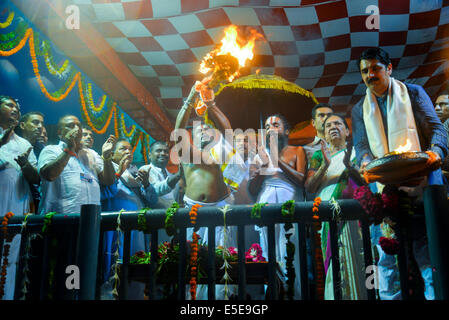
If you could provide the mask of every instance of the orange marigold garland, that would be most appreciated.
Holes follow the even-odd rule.
[[[319,206],[321,203],[321,199],[322,198],[318,197],[314,199],[313,209],[313,219],[315,220],[313,223],[313,230],[315,246],[315,258],[316,280],[316,295],[318,300],[324,300],[324,289],[325,285],[324,276],[324,268],[323,255],[321,247],[321,237],[319,232],[321,229],[321,223],[319,220],[318,211],[319,213]]]
[[[197,279],[198,269],[198,250],[199,252],[198,245],[199,235],[195,232],[195,228],[192,236],[191,249],[190,262],[191,270],[190,289],[191,300],[196,300]],[[198,204],[194,204],[191,209],[189,213],[190,218],[190,222],[194,225],[196,224],[197,214],[198,208],[202,206]]]
[[[6,244],[4,244],[3,251],[3,260],[1,272],[0,283],[0,299],[2,299],[5,293],[4,289],[6,281],[8,263],[9,263],[8,259],[10,247],[10,242],[12,241],[12,237],[8,235],[8,230],[7,225],[8,227],[9,219],[14,215],[12,212],[8,212],[4,217],[2,223],[2,231],[4,240]]]

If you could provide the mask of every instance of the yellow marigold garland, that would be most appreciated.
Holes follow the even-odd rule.
[[[0,56],[10,56],[15,54],[22,49],[28,39],[33,33],[33,32],[32,28],[28,28],[23,38],[16,47],[10,50],[6,51],[0,51]]]
[[[103,95],[102,99],[98,107],[94,104],[93,100],[92,91],[92,85],[93,84],[89,83],[87,85],[87,101],[88,99],[89,106],[93,111],[98,112],[102,111],[103,107],[104,108],[107,96],[105,95]]]
[[[114,110],[114,132],[116,137],[120,137],[119,130],[118,121],[117,108],[113,108]],[[133,148],[133,153],[135,149],[136,148]],[[115,106],[115,101],[114,104]]]
[[[10,56],[15,54],[23,48],[29,39],[30,53],[31,61],[36,78],[43,94],[51,101],[58,102],[66,98],[78,81],[78,84],[80,99],[83,111],[87,122],[90,128],[97,134],[104,134],[109,126],[112,118],[114,115],[114,131],[116,136],[119,137],[120,135],[116,102],[114,102],[107,120],[105,122],[103,128],[97,129],[92,122],[88,113],[83,92],[81,77],[81,72],[76,73],[66,91],[59,96],[55,97],[46,89],[40,75],[38,63],[36,55],[34,33],[33,28],[28,28],[25,33],[24,37],[20,41],[17,46],[10,50],[6,51],[0,50],[0,56]],[[103,109],[106,100],[106,96],[104,96],[99,107],[95,107],[92,100],[91,93],[91,85],[89,82],[88,87],[89,93],[87,98],[91,108],[97,112]],[[136,126],[134,125],[129,133],[123,123],[123,134],[128,137],[132,136],[136,131]],[[135,150],[140,140],[144,145],[143,137],[143,133],[139,131],[139,136],[133,148],[133,153]],[[55,71],[64,72],[65,69],[69,64],[67,59],[61,68]],[[145,151],[145,161],[148,162]],[[48,54],[43,54],[47,57],[48,57]],[[47,64],[48,60],[49,59],[45,59]]]
[[[121,113],[121,122],[122,130],[123,134],[127,137],[131,137],[135,131],[136,130],[136,126],[134,125],[132,125],[130,132],[127,132],[126,126],[124,118],[124,113]]]
[[[2,29],[6,28],[11,25],[12,22],[14,18],[15,12],[13,11],[11,11],[8,16],[5,22],[1,23],[0,24],[0,29]]]
[[[146,165],[147,163],[148,165],[147,150],[146,144],[145,142],[147,139],[147,135],[144,135],[141,142],[142,146],[142,154]]]
[[[110,123],[113,115],[116,113],[116,109],[115,102],[111,110],[107,120],[106,120],[104,125],[102,129],[97,129],[92,122],[88,113],[83,93],[82,83],[80,80],[78,83],[78,89],[80,97],[80,100],[86,121],[91,129],[96,133],[99,134],[104,134],[109,126]]]
[[[49,51],[48,50],[44,53],[44,57],[45,63],[50,74],[51,74],[54,76],[56,76],[61,77],[64,72],[66,71],[70,64],[69,60],[65,60],[61,67],[53,66]]]
[[[43,83],[40,74],[38,67],[38,63],[37,61],[33,38],[35,33],[31,32],[29,36],[30,37],[30,41],[29,41],[31,61],[33,66],[33,70],[35,74],[37,80],[43,94],[50,100],[56,102],[58,102],[66,98],[73,88],[75,86],[76,82],[80,80],[81,73],[79,72],[75,75],[71,83],[65,92],[58,97],[55,97],[48,92]]]
[[[143,137],[143,133],[141,131],[139,135],[139,136],[136,141],[134,146],[133,147],[132,152],[134,153],[139,143],[139,141],[141,141]],[[143,146],[143,143],[142,144]]]

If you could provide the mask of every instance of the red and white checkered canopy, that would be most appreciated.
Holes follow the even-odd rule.
[[[241,28],[254,28],[265,37],[266,41],[257,40],[251,71],[278,75],[314,93],[317,99],[345,109],[359,100],[365,91],[357,65],[358,56],[367,47],[379,46],[389,52],[393,62],[393,77],[422,85],[433,99],[447,79],[445,71],[448,67],[446,48],[449,44],[449,1],[435,0],[360,0],[333,1],[315,0],[73,0],[72,2],[80,7],[82,15],[88,15],[90,21],[134,74],[154,96],[170,118],[174,118],[195,80],[203,78],[198,70],[201,59],[218,44],[226,27],[233,24]],[[374,5],[379,9],[379,29],[368,30],[366,22],[370,14],[366,7]]]

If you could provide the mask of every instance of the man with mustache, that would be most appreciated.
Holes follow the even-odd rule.
[[[22,216],[26,213],[30,212],[30,204],[32,197],[28,183],[39,183],[39,178],[36,168],[37,162],[32,146],[27,140],[15,134],[14,129],[18,126],[20,115],[20,107],[18,103],[14,98],[0,94],[0,216],[5,216],[9,211],[15,215]],[[14,298],[15,273],[17,267],[21,236],[19,234],[14,236],[10,243],[10,252],[8,256],[9,263],[6,270],[7,274],[4,291],[0,293],[0,297],[6,300],[10,300]],[[3,258],[1,264],[3,265]]]
[[[56,145],[49,145],[42,150],[38,163],[38,168],[42,181],[41,185],[42,193],[42,197],[38,213],[43,214],[53,211],[60,213],[79,213],[82,204],[93,204],[100,205],[100,183],[104,185],[110,185],[114,183],[115,179],[115,172],[112,163],[112,157],[116,139],[114,136],[110,136],[102,147],[102,162],[98,163],[92,153],[85,149],[81,143],[82,135],[81,123],[77,117],[72,115],[66,115],[59,120],[58,125],[58,135],[61,141]]]
[[[304,150],[306,151],[306,155],[309,162],[315,151],[320,150],[321,146],[320,141],[324,141],[324,129],[323,125],[324,121],[329,114],[333,113],[333,109],[329,104],[325,103],[321,103],[314,106],[312,110],[312,116],[311,125],[315,128],[316,132],[316,136],[312,142],[308,144],[303,146]]]
[[[375,158],[379,158],[405,144],[408,139],[412,145],[410,151],[429,151],[438,159],[444,159],[448,151],[447,133],[437,116],[429,97],[421,86],[402,82],[391,77],[393,69],[388,53],[380,48],[369,48],[364,51],[359,59],[359,67],[362,79],[367,87],[365,96],[352,108],[352,116],[353,138],[357,161],[363,173],[367,164]],[[394,256],[389,256],[384,253],[378,243],[378,237],[374,237],[373,240],[379,252],[380,258],[378,267],[379,273],[379,292],[381,299],[399,299],[401,294],[395,287],[395,278],[398,274]],[[433,299],[432,272],[429,263],[426,245],[424,240],[416,242],[415,249],[419,248],[424,254],[415,255],[418,263],[422,268],[421,272],[423,276],[426,287],[425,295],[427,299]],[[428,179],[428,184],[442,184],[441,170],[437,170],[430,173]],[[372,231],[372,235],[379,234],[379,228],[375,227]]]
[[[41,112],[37,111],[33,111],[27,113],[22,116],[20,120],[19,125],[16,130],[18,134],[29,142],[33,147],[33,152],[38,159],[40,153],[45,146],[43,143],[41,138],[43,133],[44,125],[44,116]],[[33,198],[33,202],[34,206],[31,210],[32,212],[36,212],[41,198],[39,188],[39,183],[35,184],[30,184],[30,188]]]
[[[41,137],[43,133],[44,125],[44,115],[40,112],[36,111],[32,111],[25,114],[21,117],[18,128],[19,134],[25,139],[30,142],[33,147],[33,151],[38,159],[41,150],[46,146],[41,142]]]
[[[380,48],[371,48],[364,51],[359,60],[359,66],[362,78],[367,87],[366,96],[352,108],[352,116],[354,143],[358,160],[363,170],[370,161],[377,157],[381,157],[385,154],[394,150],[393,146],[404,144],[408,137],[411,141],[414,149],[427,150],[435,153],[436,157],[443,158],[447,153],[447,134],[433,107],[430,99],[421,86],[401,82],[391,77],[393,69],[388,53]],[[373,138],[378,132],[380,139]],[[414,129],[413,130],[406,128],[405,124]]]
[[[145,171],[149,171],[149,183],[151,183],[155,189],[158,196],[158,202],[152,207],[157,208],[168,208],[176,200],[177,202],[178,183],[182,177],[182,167],[176,174],[172,174],[166,169],[169,159],[169,147],[167,143],[163,141],[155,141],[150,145],[149,156],[150,164],[142,166],[139,170],[139,175],[143,175]]]
[[[94,139],[93,133],[91,129],[89,127],[83,126],[82,129],[82,133],[81,144],[83,147],[85,149],[93,155],[97,164],[100,168],[103,166],[103,161],[100,155],[93,149]]]
[[[288,145],[289,124],[282,115],[276,114],[269,116],[265,122],[266,138],[269,150],[263,145],[258,145],[258,154],[253,162],[250,166],[250,179],[248,185],[248,189],[252,196],[257,198],[257,203],[283,203],[289,200],[304,201],[304,190],[303,190],[306,168],[306,156],[303,147],[292,146]],[[286,273],[285,258],[286,250],[285,231],[282,224],[275,225],[277,244],[276,249],[276,259],[284,273]],[[260,239],[260,243],[266,259],[268,252],[267,227],[263,228],[255,227],[259,231]],[[295,286],[295,299],[299,299],[299,268],[296,259],[294,263],[296,273]],[[294,229],[291,241],[296,244],[296,232]],[[298,247],[295,253],[298,254]]]
[[[125,139],[121,139],[116,142],[112,158],[112,162],[117,178],[115,182],[109,186],[101,186],[101,202],[103,211],[118,211],[122,209],[129,211],[135,211],[140,210],[146,207],[153,207],[156,203],[158,198],[155,190],[148,180],[148,171],[142,172],[141,175],[135,175],[136,170],[133,171],[130,166],[133,160],[132,145]],[[113,273],[111,268],[114,261],[114,253],[117,249],[117,237],[118,235],[116,231],[108,231],[104,233],[103,243],[104,251],[103,294],[109,292],[104,289],[108,288],[110,284],[108,281]],[[143,232],[136,230],[132,230],[131,234],[130,249],[131,255],[140,250],[145,250],[145,242]],[[128,299],[135,300],[143,300],[144,285],[131,280]],[[122,257],[123,247],[119,248],[120,258]],[[124,244],[123,233],[119,243]]]
[[[82,129],[82,135],[81,144],[86,148],[91,149],[93,148],[94,140],[93,133],[91,129],[87,127],[83,126]]]

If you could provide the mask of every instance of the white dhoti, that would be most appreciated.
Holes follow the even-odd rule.
[[[224,243],[224,226],[217,226],[215,229],[215,236],[216,246],[236,247],[237,239],[237,226],[230,226],[226,228],[227,230],[226,234],[227,236],[226,243]],[[199,204],[204,207],[210,207],[212,206],[217,207],[217,213],[221,213],[218,208],[223,207],[228,204],[232,204],[233,197],[229,196],[224,199],[217,202],[211,202],[207,203],[193,200],[184,195],[184,201],[187,207],[191,208],[195,204]],[[196,300],[208,300],[208,289],[207,285],[197,285]],[[208,237],[208,227],[200,227],[197,233],[200,237],[200,243],[207,245]],[[216,285],[216,300],[224,300],[224,285]],[[229,295],[237,293],[238,285],[228,285]],[[187,239],[192,239],[193,232],[193,228],[187,228],[186,235],[187,233]],[[190,293],[188,289],[186,291],[186,300],[190,300]],[[217,282],[221,280],[217,278]]]
[[[284,180],[277,178],[268,178],[263,184],[257,200],[258,203],[283,203],[289,200],[299,201],[302,193],[296,192],[296,188]],[[286,264],[285,260],[286,256],[286,246],[287,242],[285,236],[284,224],[275,224],[275,235],[276,243],[275,252],[276,260],[279,265],[285,280],[286,270]],[[289,230],[289,233],[293,233],[289,240],[295,244],[295,258],[293,264],[295,271],[295,282],[294,299],[301,299],[300,292],[300,284],[299,251],[296,224],[293,224],[293,228]],[[261,227],[255,226],[256,231],[259,231],[260,239],[260,243],[264,258],[268,258],[268,237],[267,227]]]

